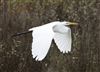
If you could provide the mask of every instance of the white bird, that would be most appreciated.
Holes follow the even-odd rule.
[[[35,57],[35,60],[40,61],[42,61],[46,56],[50,48],[50,46],[52,42],[53,38],[58,48],[61,52],[66,53],[69,51],[71,51],[72,38],[71,37],[71,29],[67,26],[70,25],[77,25],[77,23],[74,23],[65,21],[61,22],[60,21],[56,21],[54,22],[53,22],[43,25],[36,27],[32,27],[34,28],[29,29],[29,32],[32,32],[33,41],[32,42],[32,54],[34,59]]]

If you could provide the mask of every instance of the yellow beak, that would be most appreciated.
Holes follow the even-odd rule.
[[[78,25],[78,23],[70,22],[69,21],[69,25]]]

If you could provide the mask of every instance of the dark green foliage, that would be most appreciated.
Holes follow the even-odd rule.
[[[0,72],[99,72],[100,70],[100,1],[98,0],[0,0]],[[41,25],[52,21],[57,21],[55,20],[59,20],[61,21],[65,20],[70,21],[74,21],[79,23],[79,26],[77,27],[72,27],[72,33],[73,43],[71,52],[70,52],[66,54],[62,54],[57,48],[54,42],[53,43],[49,52],[45,59],[41,62],[37,62],[32,58],[31,49],[31,45],[32,39],[31,34],[29,34],[13,38],[11,36],[16,33],[19,32],[27,31],[28,29],[32,27]]]

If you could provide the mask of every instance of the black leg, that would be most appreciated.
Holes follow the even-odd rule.
[[[13,37],[18,36],[29,33],[32,33],[32,31],[27,31],[25,32],[17,33],[11,36]]]

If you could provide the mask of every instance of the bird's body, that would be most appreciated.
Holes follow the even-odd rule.
[[[68,27],[66,26],[71,25],[77,25],[77,23],[68,22],[64,21],[63,22],[57,21],[54,22],[48,23],[47,24],[36,27],[34,27],[30,29],[29,28],[29,32],[25,32],[28,33],[32,32],[33,41],[32,42],[32,52],[33,58],[34,58],[39,61],[43,60],[46,56],[50,48],[50,46],[52,42],[53,38],[58,48],[61,52],[66,53],[69,51],[71,51],[72,38],[71,37],[71,29]],[[20,34],[22,33],[18,33],[17,35],[22,35]],[[24,31],[22,34],[26,34],[25,33]],[[14,36],[16,36],[15,34]]]
[[[71,29],[70,28],[65,26],[66,25],[68,25],[66,24],[70,22],[63,21],[65,22],[56,21],[54,22],[53,22],[40,26],[29,29],[29,31],[33,31],[32,34],[33,39],[32,46],[32,52],[33,58],[36,58],[36,60],[40,61],[44,59],[45,58],[47,54],[53,39],[54,39],[55,42],[58,48],[61,52],[66,53],[71,50],[72,39],[71,38]]]

